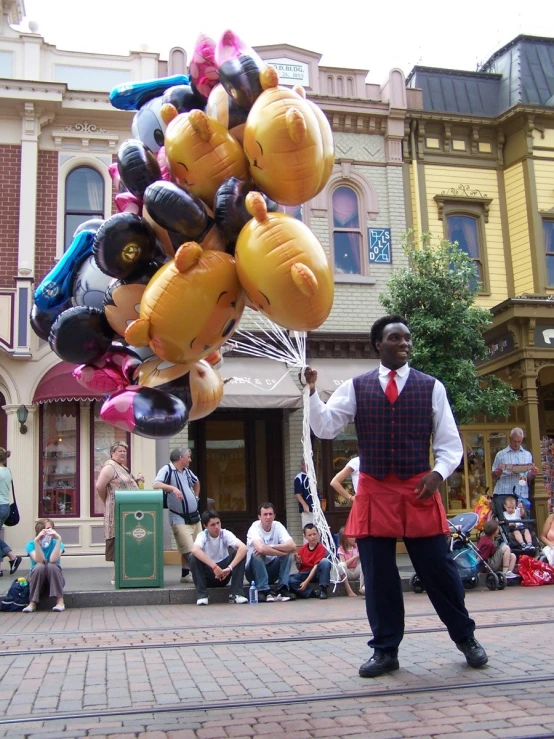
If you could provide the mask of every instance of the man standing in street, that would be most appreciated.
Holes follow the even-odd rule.
[[[188,558],[193,546],[194,541],[202,529],[198,507],[198,497],[200,493],[200,484],[197,477],[189,469],[191,458],[191,450],[178,448],[171,451],[170,456],[170,463],[159,470],[153,484],[153,489],[162,489],[167,495],[167,507],[169,511],[169,519],[178,549],[181,555],[181,583],[192,583],[193,579],[190,573]]]
[[[492,495],[516,495],[525,506],[527,511],[530,511],[529,484],[540,470],[533,463],[533,459],[531,453],[522,447],[524,433],[522,429],[516,427],[510,431],[509,445],[497,453],[494,460],[492,472],[493,479],[497,482]]]
[[[306,463],[302,459],[301,466],[301,472],[296,475],[294,482],[294,493],[299,505],[299,512],[301,513],[302,529],[308,524],[313,524],[314,520],[312,496],[310,491],[309,480],[306,470]]]
[[[275,520],[275,513],[273,504],[268,502],[261,505],[258,510],[258,520],[252,523],[247,534],[247,543],[248,551],[246,569],[246,574],[248,581],[255,581],[258,591],[259,602],[287,601],[293,600],[294,596],[289,590],[289,576],[296,545],[286,528],[279,522]],[[270,591],[270,585],[277,582],[276,593]]]
[[[245,559],[247,551],[246,545],[228,530],[222,529],[219,514],[213,510],[203,512],[201,519],[204,529],[196,538],[189,559],[190,568],[197,590],[197,606],[208,605],[208,587],[224,587],[231,579],[231,593],[229,597],[229,603],[240,604],[248,603],[248,599],[244,595],[244,585]]]
[[[403,316],[391,315],[377,320],[370,330],[370,344],[380,357],[380,368],[347,381],[336,390],[325,405],[316,392],[317,371],[307,368],[304,372],[310,390],[311,429],[320,438],[334,438],[347,423],[355,421],[359,445],[360,475],[357,491],[344,534],[357,539],[366,588],[366,608],[373,636],[369,643],[375,654],[358,669],[361,677],[375,677],[399,669],[398,650],[404,634],[404,607],[401,582],[396,564],[396,538],[403,538],[414,567],[437,613],[447,628],[450,636],[471,667],[483,667],[488,660],[485,650],[474,637],[475,624],[466,611],[464,589],[455,564],[448,556],[447,534],[448,526],[438,487],[459,465],[463,450],[444,386],[433,377],[409,368],[408,361],[413,347],[410,330]],[[435,463],[430,472],[429,453],[431,441]]]

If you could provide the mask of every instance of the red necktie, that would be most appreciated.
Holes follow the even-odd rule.
[[[385,394],[390,403],[394,404],[398,397],[398,390],[396,382],[395,377],[397,373],[395,370],[390,370],[389,377],[387,385],[385,389]]]

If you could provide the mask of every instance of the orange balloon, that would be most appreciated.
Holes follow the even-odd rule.
[[[259,192],[250,192],[246,199],[246,207],[253,217],[241,230],[236,244],[235,255],[238,276],[248,298],[256,308],[276,323],[291,330],[305,331],[317,329],[328,316],[333,305],[334,289],[333,273],[326,253],[314,234],[301,221],[281,213],[268,213],[264,199]]]
[[[165,150],[167,162],[172,176],[176,182],[212,207],[215,192],[222,182],[231,177],[245,178],[247,174],[247,165],[242,147],[223,125],[199,110],[192,111],[175,116],[168,125],[165,136]],[[170,115],[165,110],[165,118]]]
[[[299,205],[309,200],[322,190],[331,175],[334,161],[334,150],[331,129],[322,111],[304,98],[302,89],[293,90],[278,86],[278,76],[274,69],[268,68],[261,73],[264,90],[250,110],[244,133],[244,148],[248,161],[252,178],[267,196],[279,203],[291,206]]]
[[[159,358],[179,364],[196,361],[210,354],[221,346],[232,335],[244,310],[245,296],[237,277],[235,261],[230,255],[217,251],[204,251],[196,242],[189,242],[178,249],[174,260],[161,267],[148,284],[140,304],[140,318],[130,325],[125,332],[125,340],[133,346],[149,346]]]

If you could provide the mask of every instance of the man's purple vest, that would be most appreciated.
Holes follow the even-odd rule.
[[[402,480],[430,469],[430,439],[432,431],[432,394],[436,379],[411,368],[408,379],[395,403],[391,404],[385,395],[380,383],[378,369],[353,378],[357,409],[355,423],[357,432],[360,461],[360,471],[378,479],[383,479],[389,472],[393,472]]]

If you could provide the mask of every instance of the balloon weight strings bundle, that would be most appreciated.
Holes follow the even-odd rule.
[[[226,344],[224,349],[231,350],[248,355],[263,358],[267,358],[286,363],[289,368],[303,369],[306,365],[306,333],[297,331],[289,332],[271,321],[260,313],[253,313],[255,328],[251,331],[237,329],[232,338]]]
[[[271,359],[285,363],[289,369],[300,369],[300,379],[307,364],[306,357],[306,334],[302,332],[289,332],[271,321],[262,314],[258,313],[254,315],[255,333],[238,329],[225,346],[226,349],[252,356]],[[332,564],[331,581],[336,585],[344,579],[337,556],[335,543],[318,496],[310,429],[309,389],[306,385],[303,391],[303,430],[302,437],[303,457],[306,463],[306,471],[308,478],[315,524],[320,534],[321,543],[329,553],[329,558]]]

